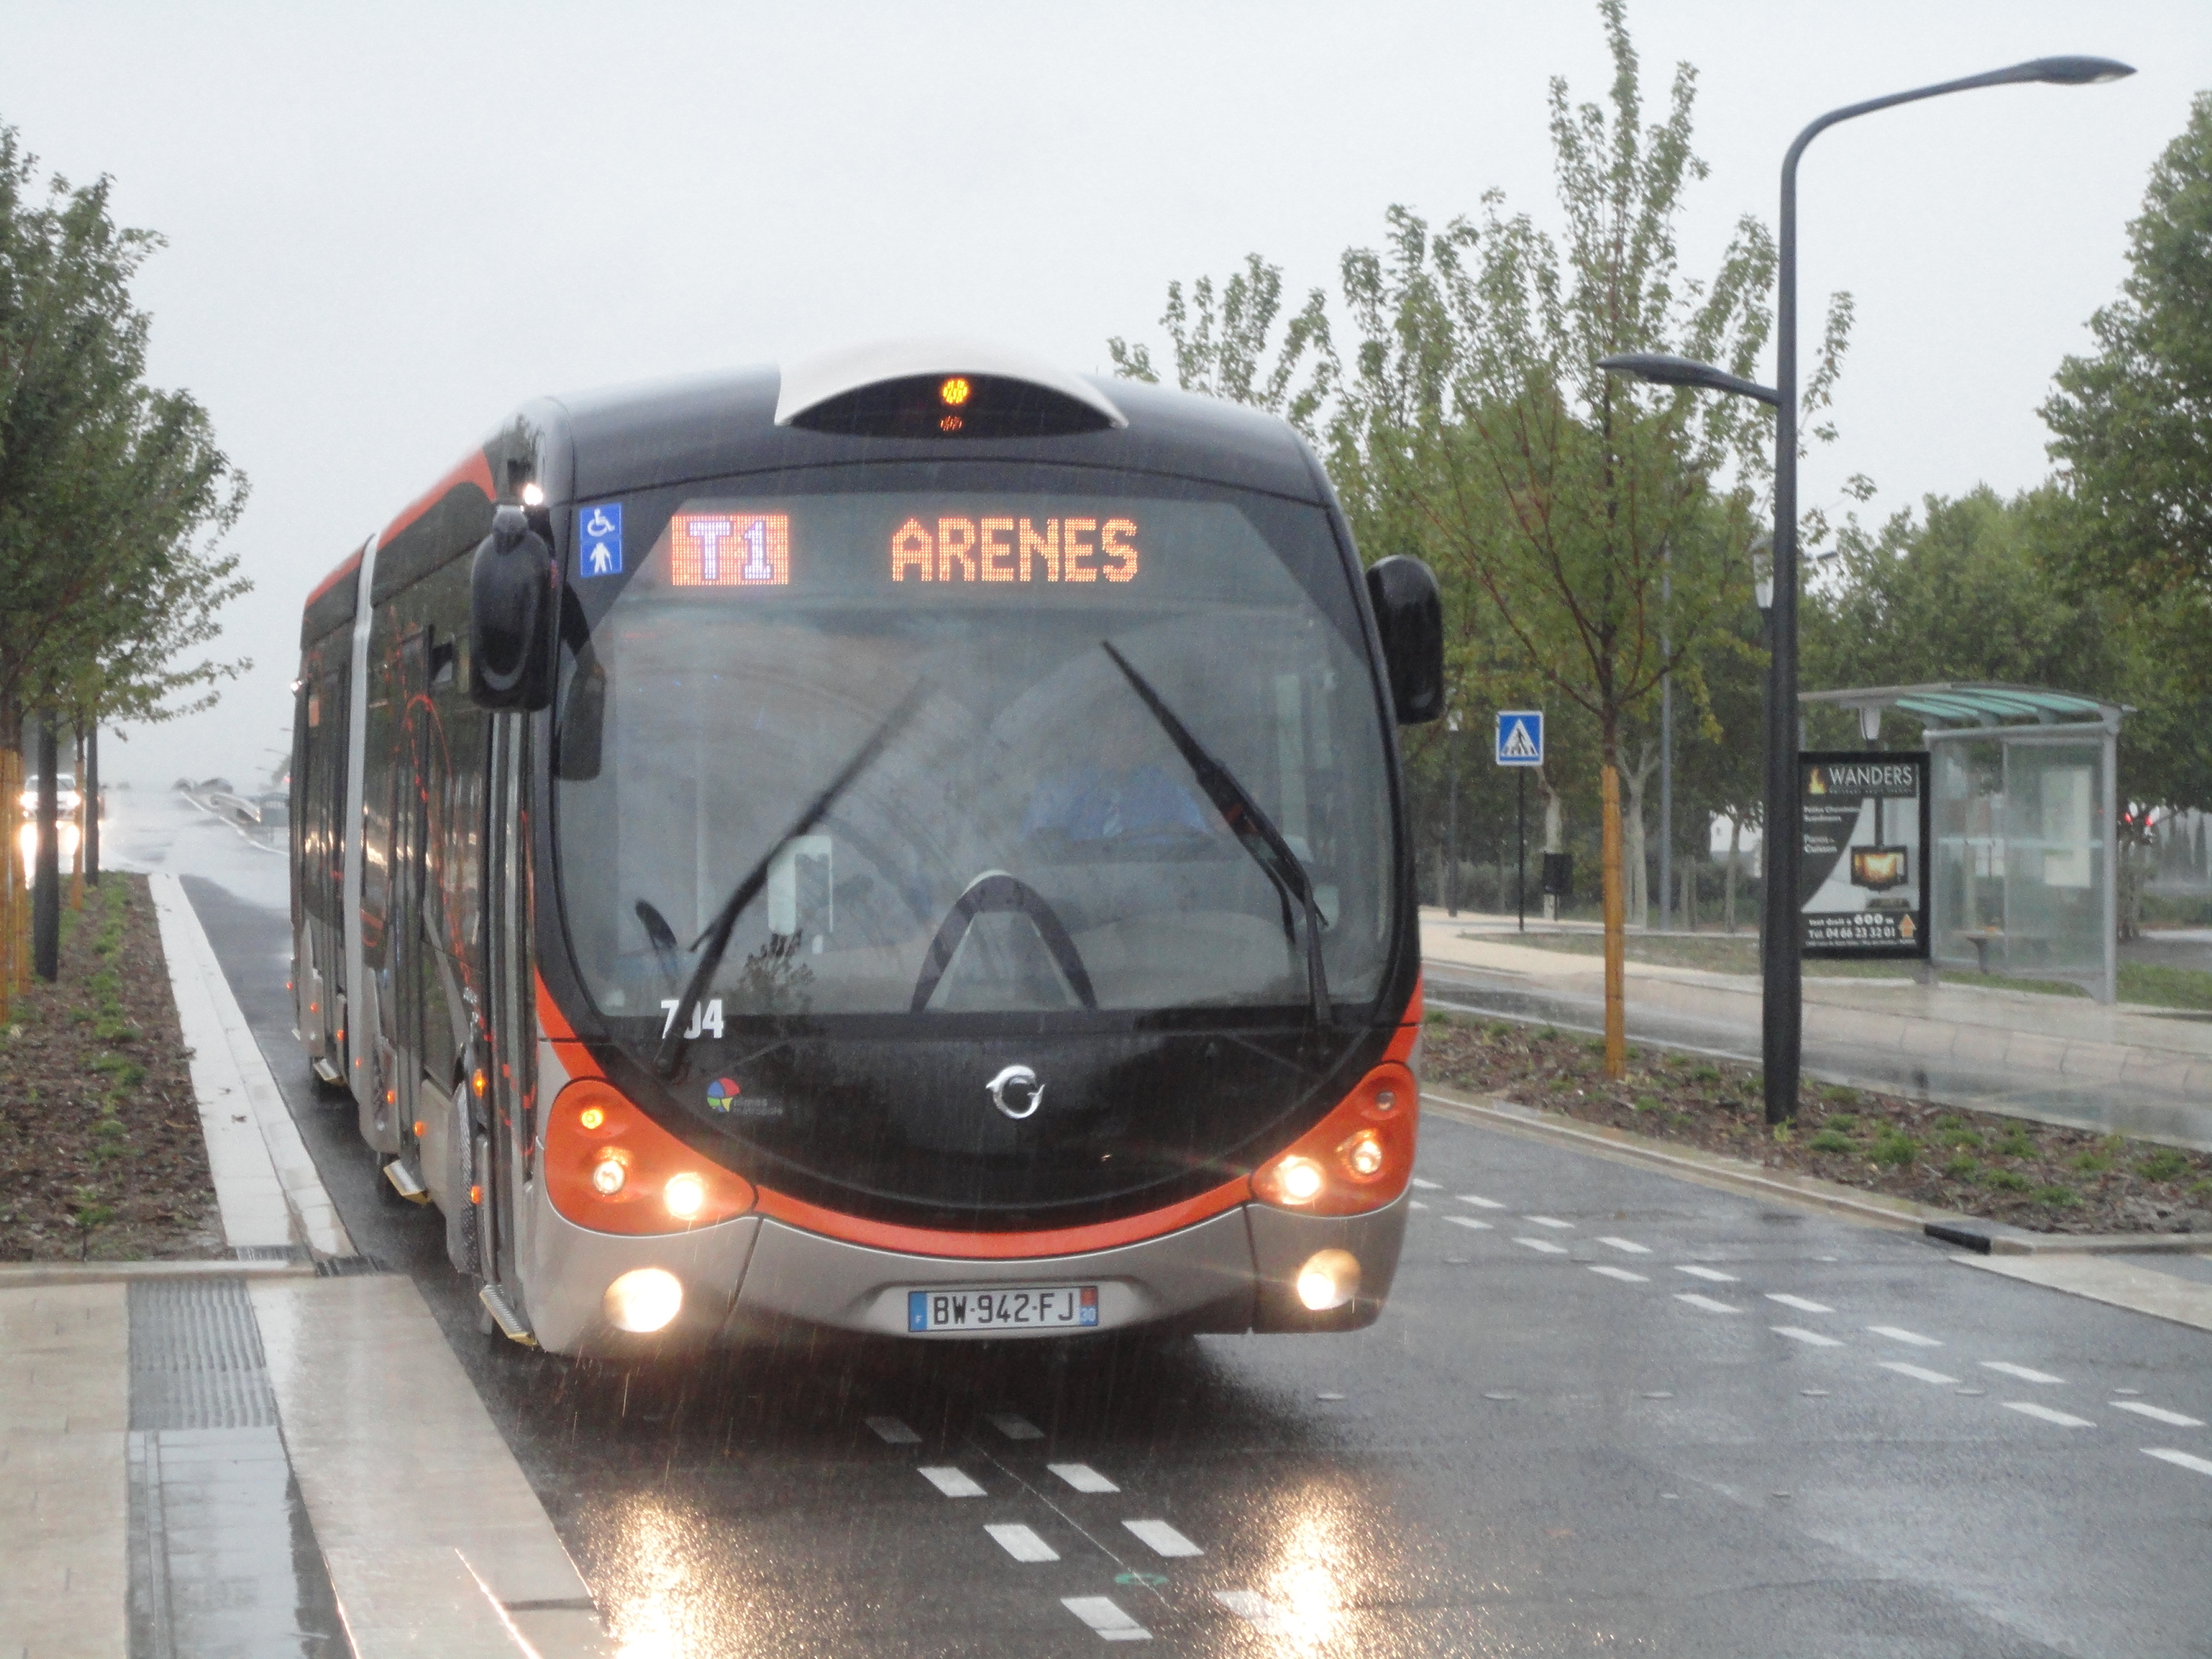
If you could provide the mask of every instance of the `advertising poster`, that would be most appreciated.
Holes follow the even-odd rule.
[[[1926,752],[1821,751],[1800,754],[1803,849],[1801,873],[1801,950],[1806,957],[1928,958],[1929,898],[1925,853],[1929,842],[1929,757]]]

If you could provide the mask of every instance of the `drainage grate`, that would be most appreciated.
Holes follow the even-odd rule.
[[[133,1431],[274,1427],[277,1420],[252,1305],[243,1280],[131,1281],[128,1293],[131,1363],[130,1425]]]

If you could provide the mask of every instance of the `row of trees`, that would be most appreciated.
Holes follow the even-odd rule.
[[[1440,849],[1449,780],[1477,781],[1459,801],[1464,844],[1494,849],[1510,835],[1511,792],[1484,786],[1491,711],[1536,703],[1549,710],[1542,844],[1562,850],[1574,824],[1595,825],[1603,851],[1612,1054],[1620,1055],[1620,922],[1647,916],[1662,677],[1674,685],[1677,825],[1757,823],[1765,655],[1753,593],[1771,516],[1771,412],[1743,399],[1627,386],[1593,367],[1618,351],[1671,351],[1762,379],[1776,261],[1767,228],[1747,216],[1709,276],[1685,275],[1674,244],[1684,190],[1705,174],[1691,146],[1695,71],[1678,67],[1663,118],[1649,122],[1623,0],[1599,0],[1614,75],[1603,103],[1575,103],[1554,80],[1549,109],[1559,214],[1549,231],[1493,193],[1439,230],[1395,207],[1383,247],[1343,255],[1337,300],[1315,288],[1280,333],[1282,273],[1256,253],[1226,283],[1170,283],[1164,325],[1181,386],[1271,408],[1302,428],[1323,456],[1365,557],[1413,552],[1434,567],[1444,590],[1455,738],[1443,723],[1413,736],[1407,760],[1423,845]],[[1800,606],[1808,686],[1977,678],[2034,680],[2133,703],[2121,785],[2136,808],[2212,803],[2205,617],[2212,591],[2212,103],[2203,102],[2154,179],[2126,296],[2095,321],[2102,354],[2066,363],[2047,414],[2063,471],[2050,485],[2008,503],[1982,489],[1870,527],[1809,513],[1800,530],[1809,572]],[[1853,320],[1849,295],[1834,295],[1802,402],[1808,444],[1837,440],[1828,410]],[[1108,348],[1121,374],[1159,379],[1149,347],[1114,338]]]
[[[248,586],[216,544],[243,508],[246,483],[216,445],[208,415],[187,392],[155,390],[144,380],[150,319],[132,302],[131,283],[161,238],[114,223],[107,179],[79,187],[56,175],[42,184],[15,130],[0,125],[0,819],[7,847],[0,863],[0,999],[23,983],[33,959],[50,977],[58,915],[50,901],[38,906],[38,939],[28,940],[25,843],[18,822],[27,741],[65,726],[82,734],[108,722],[162,720],[208,706],[222,682],[250,665],[191,658],[219,633],[214,613]]]

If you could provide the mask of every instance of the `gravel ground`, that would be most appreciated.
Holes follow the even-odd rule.
[[[217,1257],[225,1254],[202,1132],[155,916],[144,878],[110,873],[97,888],[85,888],[82,909],[64,911],[60,979],[17,996],[0,1042],[0,1261]]]
[[[2212,1156],[2131,1139],[1839,1087],[1808,1084],[1802,1090],[1797,1122],[1770,1130],[1763,1121],[1761,1078],[1753,1067],[1631,1048],[1627,1075],[1616,1081],[1604,1077],[1602,1041],[1536,1028],[1431,1015],[1427,1027],[1426,1071],[1432,1079],[1470,1091],[1498,1092],[1516,1103],[1743,1158],[1748,1161],[2032,1230],[2057,1232],[2212,1232]]]

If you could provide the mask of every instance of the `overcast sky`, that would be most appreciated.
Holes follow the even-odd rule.
[[[1394,202],[1443,222],[1491,189],[1553,222],[1546,88],[1563,74],[1577,98],[1602,98],[1608,72],[1594,8],[1566,0],[1350,4],[27,4],[0,0],[0,114],[52,170],[114,178],[118,216],[168,237],[138,290],[155,316],[152,376],[198,394],[253,491],[232,542],[257,590],[227,612],[228,651],[256,662],[216,711],[110,745],[109,770],[143,784],[221,771],[244,781],[286,740],[301,601],[324,573],[528,396],[797,354],[899,332],[980,332],[1103,371],[1108,335],[1152,339],[1167,280],[1227,271],[1249,250],[1280,263],[1293,289],[1334,283],[1341,250],[1376,241]],[[2212,77],[2212,6],[2204,0],[1639,0],[1630,14],[1656,113],[1678,59],[1699,70],[1696,144],[1712,172],[1688,199],[1684,268],[1709,272],[1740,214],[1773,218],[1779,156],[1796,128],[1829,106],[2039,55],[2088,52],[2136,64],[2137,76],[2110,87],[1997,88],[1885,114],[1830,132],[1808,153],[1800,185],[1804,311],[1814,324],[1830,289],[1856,295],[1858,332],[1837,405],[1844,440],[1808,471],[1805,501],[1833,504],[1848,473],[1873,477],[1881,512],[1984,482],[2009,492],[2048,471],[2037,407],[2091,313],[2116,293],[2148,170]]]

